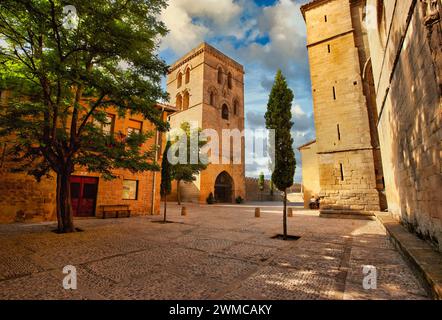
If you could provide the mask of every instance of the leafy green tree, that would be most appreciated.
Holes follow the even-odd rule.
[[[161,89],[161,79],[168,67],[155,53],[158,47],[158,39],[168,31],[158,17],[166,5],[165,0],[139,0],[135,1],[119,0],[72,0],[68,2],[57,0],[1,0],[0,8],[0,84],[13,92],[13,96],[0,112],[0,134],[9,144],[7,157],[15,164],[14,170],[27,172],[38,180],[54,172],[57,180],[57,208],[58,228],[60,232],[75,232],[70,196],[70,175],[80,166],[91,172],[101,173],[106,178],[115,178],[111,171],[115,168],[123,168],[135,172],[159,169],[150,152],[141,152],[141,146],[149,137],[148,133],[132,134],[128,136],[117,134],[101,129],[110,125],[106,112],[111,107],[115,109],[120,117],[136,114],[142,115],[156,125],[159,130],[166,131],[169,127],[161,120],[160,113],[154,106],[158,100],[167,99],[167,94]],[[65,19],[64,7],[68,4],[74,6],[79,19]]]
[[[171,170],[171,165],[169,161],[168,156],[169,150],[171,146],[171,142],[169,141],[168,141],[165,148],[163,155],[161,169],[161,176],[160,193],[164,200],[164,221],[162,222],[166,223],[167,221],[166,217],[167,215],[167,197],[171,192],[171,183],[172,179]]]
[[[285,78],[280,70],[278,70],[272,90],[269,97],[268,108],[265,116],[267,129],[274,130],[275,137],[274,156],[274,168],[272,176],[272,181],[277,188],[284,193],[283,226],[284,241],[287,239],[287,189],[293,185],[296,166],[296,161],[293,148],[293,139],[291,135],[291,129],[293,125],[291,110],[294,94],[288,86]]]
[[[261,172],[258,179],[258,187],[260,191],[260,192],[261,202],[262,200],[262,191],[264,190],[265,184],[265,177],[263,172]]]
[[[175,180],[177,184],[177,197],[178,205],[181,205],[181,199],[180,182],[192,182],[196,180],[196,175],[207,168],[207,163],[205,155],[201,155],[201,149],[207,142],[206,140],[200,139],[201,129],[192,129],[189,123],[185,122],[181,124],[181,128],[185,136],[178,136],[172,144],[185,142],[186,148],[186,159],[185,163],[178,163],[171,166],[171,173],[173,180]],[[194,148],[191,142],[192,138],[199,143]],[[180,152],[178,148],[176,152]],[[193,159],[197,161],[191,161]]]

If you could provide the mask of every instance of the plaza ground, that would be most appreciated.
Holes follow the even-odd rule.
[[[427,299],[426,293],[401,256],[391,244],[382,225],[377,221],[329,219],[320,218],[317,211],[304,210],[300,205],[293,204],[294,217],[289,219],[289,234],[302,237],[297,241],[286,242],[270,238],[282,232],[281,203],[252,203],[241,205],[208,205],[185,204],[189,216],[181,217],[179,205],[168,204],[168,220],[176,223],[162,224],[153,222],[161,220],[161,216],[137,217],[126,219],[85,219],[76,221],[76,226],[85,231],[73,234],[61,235],[53,233],[56,223],[0,225],[0,299],[274,299],[283,300],[306,299]],[[77,267],[78,289],[69,291],[62,288],[63,268],[66,264]],[[375,265],[377,272],[377,290],[363,289],[363,265]],[[261,218],[254,218],[254,209],[261,206]]]

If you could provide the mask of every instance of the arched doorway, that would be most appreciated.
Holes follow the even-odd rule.
[[[233,180],[231,176],[226,172],[225,171],[218,175],[218,176],[215,182],[215,198],[217,202],[224,203],[232,203],[233,184]]]

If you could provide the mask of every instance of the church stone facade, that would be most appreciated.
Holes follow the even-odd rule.
[[[442,10],[440,0],[428,0],[416,1],[408,0],[384,1],[368,0],[367,5],[374,10],[376,26],[367,30],[377,97],[377,108],[380,143],[385,177],[389,211],[412,231],[442,249],[442,129],[441,125],[442,109],[441,97],[442,89],[442,27],[441,18]]]
[[[442,131],[441,127],[442,105],[442,31],[441,20],[442,10],[440,0],[314,0],[302,6],[301,10],[306,21],[317,137],[320,184],[323,208],[344,208],[368,210],[383,209],[388,206],[388,211],[412,232],[431,243],[442,252]]]
[[[243,133],[244,127],[244,67],[205,42],[176,61],[170,68],[167,80],[167,90],[170,96],[170,103],[180,110],[168,118],[172,128],[179,128],[183,122],[193,122],[200,128],[214,130],[219,138],[219,164],[209,164],[208,168],[202,172],[193,183],[181,183],[181,199],[185,201],[204,203],[211,192],[217,201],[232,203],[238,196],[245,198],[245,172],[244,137],[240,139],[240,144],[231,143],[228,154],[223,154],[223,130],[236,130]],[[240,163],[234,162],[231,156],[239,154],[241,159]],[[176,196],[176,186],[174,182],[172,197]],[[225,136],[224,141],[234,141]]]
[[[310,64],[314,110],[314,117],[316,129],[320,184],[321,208],[325,210],[354,211],[380,211],[385,205],[383,199],[383,176],[375,115],[376,105],[372,76],[367,70],[366,62],[369,56],[366,34],[362,21],[363,17],[364,1],[336,0],[332,1],[314,1],[303,6],[302,10],[307,26],[307,44]]]

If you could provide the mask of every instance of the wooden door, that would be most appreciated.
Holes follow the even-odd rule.
[[[90,217],[95,216],[95,209],[97,197],[98,185],[98,178],[88,177],[72,176],[70,181],[71,187],[71,202],[75,218],[76,217]]]

